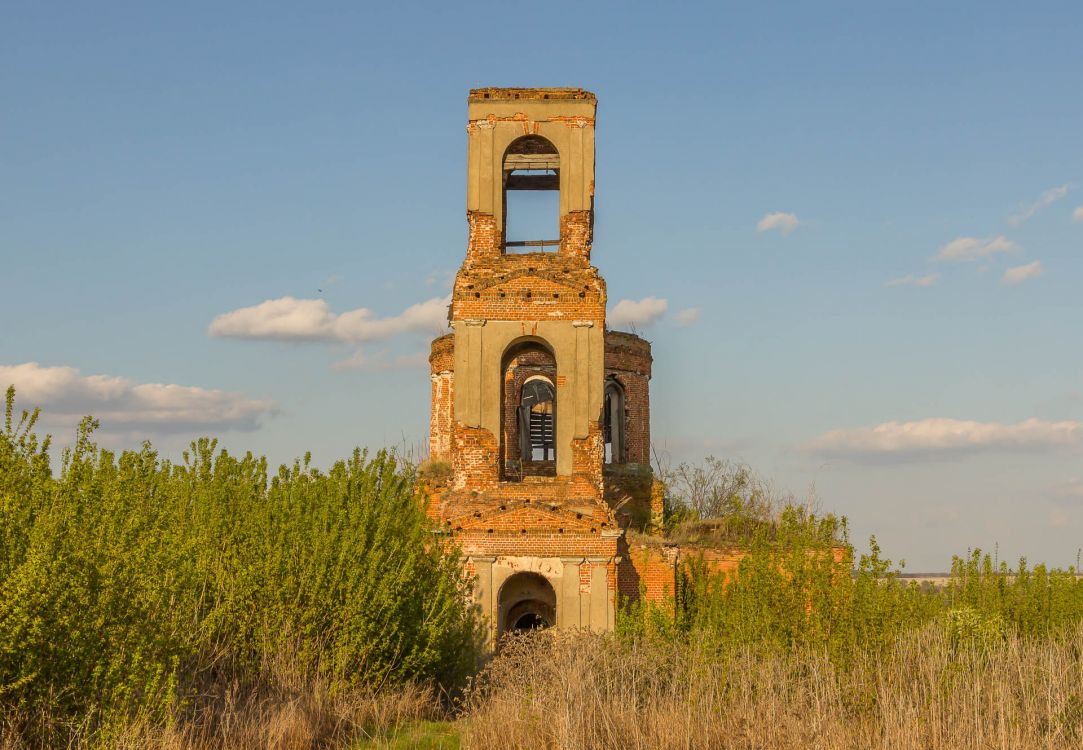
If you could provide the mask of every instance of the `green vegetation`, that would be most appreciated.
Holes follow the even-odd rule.
[[[618,624],[625,635],[707,639],[721,649],[752,645],[783,651],[824,645],[835,658],[846,659],[857,649],[886,649],[904,632],[941,620],[956,639],[988,640],[996,635],[1047,636],[1065,632],[1083,620],[1083,579],[1075,568],[1049,569],[1042,564],[1030,568],[1024,559],[1014,569],[979,550],[953,560],[950,580],[946,586],[922,586],[899,577],[901,569],[883,556],[875,538],[870,539],[870,553],[856,556],[845,519],[813,512],[814,498],[798,504],[792,497],[779,496],[746,466],[708,457],[702,466],[684,463],[674,469],[660,468],[667,487],[668,538],[690,545],[739,545],[746,553],[733,573],[716,572],[695,556],[684,566],[675,600],[662,606],[640,603],[625,608]]]
[[[669,538],[688,546],[739,545],[746,553],[734,571],[719,572],[694,554],[684,566],[673,602],[625,606],[615,635],[545,633],[512,642],[478,675],[478,628],[459,557],[433,538],[416,493],[417,483],[446,481],[447,464],[429,464],[418,473],[388,452],[355,454],[321,472],[306,457],[271,474],[264,458],[230,456],[211,440],[196,441],[178,464],[161,459],[150,446],[116,455],[93,444],[94,420],[87,418],[54,472],[47,441],[33,435],[37,413],[16,417],[10,388],[0,440],[0,750],[36,747],[381,747],[467,747],[547,746],[966,747],[975,736],[994,747],[1069,747],[1083,736],[1083,693],[1079,692],[1083,582],[1075,571],[997,563],[979,550],[954,560],[951,581],[943,588],[907,583],[872,538],[868,555],[856,555],[844,520],[776,494],[745,467],[715,460],[666,472]],[[472,685],[459,704],[449,699],[464,684]],[[985,727],[1013,728],[994,738]],[[1055,672],[1056,692],[1044,687]]]
[[[418,680],[454,686],[474,668],[477,625],[466,599],[460,559],[434,542],[415,496],[413,472],[385,451],[373,457],[358,451],[324,473],[310,467],[308,457],[269,476],[265,458],[231,456],[209,439],[196,442],[178,465],[161,459],[149,445],[117,455],[93,445],[94,420],[85,419],[57,477],[51,471],[47,445],[32,434],[37,413],[13,417],[14,390],[9,389],[0,448],[0,697],[7,716],[39,717],[46,711],[54,724],[77,723],[107,737],[111,727],[139,717],[152,721],[182,710],[210,686],[258,681],[270,660],[288,657],[291,680],[320,682],[330,694],[363,688],[378,691]]]

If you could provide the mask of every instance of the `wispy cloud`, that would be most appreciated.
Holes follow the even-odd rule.
[[[986,451],[1019,449],[1066,448],[1083,446],[1083,422],[1073,421],[1050,422],[1032,418],[1013,424],[969,421],[946,418],[931,418],[906,422],[887,422],[873,427],[835,430],[821,435],[807,444],[804,449],[819,456],[860,461],[884,461],[927,460]]]
[[[658,321],[665,313],[668,307],[668,301],[663,298],[649,296],[637,301],[625,299],[618,302],[607,315],[607,323],[614,328],[626,328],[630,327],[643,328],[648,327]]]
[[[354,354],[331,365],[331,369],[338,372],[354,370],[371,371],[383,371],[397,369],[412,369],[425,366],[428,362],[428,356],[423,352],[399,355],[389,360],[383,351],[374,357],[370,357],[361,349],[357,349]]]
[[[1066,196],[1069,190],[1069,185],[1066,184],[1061,186],[1049,189],[1043,192],[1036,201],[1028,205],[1020,207],[1017,211],[1008,218],[1008,223],[1013,226],[1018,226],[1033,217],[1043,209]]]
[[[1072,214],[1072,222],[1083,222],[1083,204],[1075,209]]]
[[[1008,285],[1018,285],[1029,279],[1036,278],[1042,275],[1044,269],[1040,261],[1037,260],[1031,263],[1019,266],[1008,268],[1004,273],[1002,277],[1002,283]]]
[[[15,386],[18,400],[23,404],[41,407],[47,424],[73,424],[88,413],[99,419],[104,430],[122,428],[126,430],[143,429],[153,432],[168,433],[231,429],[249,431],[256,429],[262,419],[275,413],[275,404],[269,400],[248,398],[235,392],[172,384],[137,383],[123,377],[104,375],[84,375],[76,368],[68,366],[43,366],[35,361],[14,365],[0,366],[0,387]]]
[[[923,276],[908,275],[892,279],[886,282],[885,285],[890,287],[899,286],[926,287],[930,287],[935,285],[939,282],[941,275],[937,271]]]
[[[969,262],[997,254],[1018,252],[1020,248],[1016,243],[999,234],[998,236],[990,238],[960,237],[944,245],[933,259],[937,261],[950,261]]]
[[[699,319],[700,311],[700,307],[691,307],[682,310],[674,314],[673,318],[677,325],[682,326],[690,325]]]
[[[221,314],[213,320],[207,330],[210,336],[249,339],[267,339],[283,341],[335,341],[352,343],[385,340],[408,332],[439,333],[447,328],[447,308],[451,296],[431,299],[411,306],[398,315],[380,318],[366,307],[335,314],[323,299],[298,299],[286,296]]]
[[[450,288],[454,282],[455,276],[455,271],[444,269],[438,269],[429,272],[425,277],[424,282],[426,286],[432,286],[437,285],[446,288]]]
[[[1074,477],[1066,481],[1052,486],[1047,489],[1047,494],[1054,499],[1073,501],[1083,501],[1083,479]]]
[[[799,226],[800,222],[797,216],[793,213],[773,212],[765,215],[757,224],[756,228],[758,232],[763,232],[778,229],[784,237],[791,233]]]

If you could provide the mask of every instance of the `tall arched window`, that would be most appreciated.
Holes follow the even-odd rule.
[[[528,135],[517,139],[508,147],[503,159],[503,219],[505,252],[529,252],[554,251],[559,248],[559,221],[560,159],[558,151],[550,141],[538,135]]]
[[[604,395],[603,436],[605,447],[605,463],[624,463],[626,454],[624,390],[618,381],[609,378],[606,383]]]
[[[526,462],[555,460],[555,390],[551,381],[543,376],[534,376],[523,384],[518,412],[521,461]]]

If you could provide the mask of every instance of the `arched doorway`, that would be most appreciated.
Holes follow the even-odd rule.
[[[504,582],[499,593],[499,629],[501,634],[510,632],[534,630],[554,626],[556,622],[556,596],[554,588],[545,577],[537,573],[529,572],[521,572],[513,575]]]

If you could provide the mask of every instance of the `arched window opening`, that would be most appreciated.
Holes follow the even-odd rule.
[[[510,145],[504,155],[503,168],[503,210],[504,244],[505,252],[541,252],[559,250],[559,219],[560,157],[553,143],[540,136],[530,135],[519,138]],[[554,232],[557,238],[552,240]]]
[[[624,463],[626,454],[624,389],[614,378],[607,381],[604,394],[603,435],[605,447],[605,463]]]
[[[503,427],[501,437],[502,474],[505,481],[519,481],[525,476],[556,476],[556,434],[557,430],[556,377],[556,361],[551,351],[538,340],[525,340],[511,347],[503,357],[502,375],[503,379],[502,400]]]
[[[552,383],[543,376],[536,376],[524,383],[518,412],[521,460],[525,463],[530,462],[555,460],[555,390]]]

